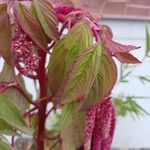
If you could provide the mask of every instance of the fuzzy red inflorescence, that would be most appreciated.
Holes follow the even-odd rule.
[[[87,150],[110,150],[110,148],[112,141],[113,136],[115,127],[115,112],[111,101],[111,97],[107,97],[99,104],[95,106],[94,106],[87,111],[86,125],[84,139],[84,149]]]
[[[39,65],[40,57],[32,52],[32,51],[35,47],[34,43],[33,42],[26,34],[22,32],[18,32],[13,40],[12,49],[14,56],[15,60],[15,64],[20,73],[21,73],[26,76],[32,78],[36,78],[36,73],[38,69]]]

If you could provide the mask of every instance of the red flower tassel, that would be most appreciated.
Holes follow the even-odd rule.
[[[112,141],[113,136],[115,127],[115,112],[110,97],[108,97],[104,99],[104,101],[97,105],[89,109],[87,113],[86,127],[85,131],[84,142],[84,149],[87,150],[110,150],[110,148]]]

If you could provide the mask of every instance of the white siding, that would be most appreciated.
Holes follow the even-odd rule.
[[[125,116],[127,117],[118,117],[117,119],[117,123],[116,130],[113,142],[113,147],[126,148],[150,148],[150,116],[142,116],[139,118],[134,118],[134,119],[129,115]],[[104,20],[103,23],[105,23],[111,27],[113,31],[114,35],[114,39],[123,43],[128,44],[134,44],[141,47],[142,48],[138,50],[133,53],[141,60],[143,59],[145,48],[145,23],[147,23],[143,21],[131,20]],[[150,96],[150,84],[148,85],[143,86],[137,79],[131,78],[129,84],[121,84],[114,89],[114,95],[116,95],[121,92],[131,96],[135,95],[140,96]],[[144,61],[139,67],[135,69],[133,76],[135,76],[139,74],[142,75],[149,75],[150,77],[150,58]],[[149,112],[150,112],[150,99],[145,100],[141,99],[136,101],[143,106],[143,108]]]

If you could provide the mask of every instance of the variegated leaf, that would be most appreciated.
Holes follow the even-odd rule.
[[[60,121],[60,133],[62,140],[62,149],[65,150],[75,150],[79,148],[83,143],[83,138],[85,123],[85,112],[76,112],[76,105],[74,103],[70,103],[70,104],[65,105],[62,111],[62,117]]]
[[[15,14],[17,21],[17,22],[21,27],[26,34],[36,43],[39,48],[45,51],[46,50],[48,41],[46,37],[38,20],[35,16],[35,14],[27,7],[20,2],[17,2],[16,0],[15,5]]]
[[[87,109],[100,102],[111,92],[117,80],[117,70],[116,65],[114,61],[109,54],[105,53],[102,53],[101,58],[100,64],[99,66],[99,70],[97,76],[91,89],[85,101],[81,102],[81,109]]]
[[[53,7],[49,1],[47,0],[34,0],[33,3],[34,1],[34,5],[37,15],[37,16],[45,33],[49,38],[55,40],[53,41],[57,41],[59,37],[58,28],[57,29],[58,22],[56,16],[55,11]]]
[[[116,53],[115,56],[121,63],[134,64],[141,63],[138,59],[131,54],[129,53]]]
[[[59,40],[56,44],[51,55],[48,67],[48,72],[49,86],[51,91],[55,96],[58,91],[64,79],[65,74],[67,73],[75,57],[78,53],[86,48],[88,48],[92,43],[93,42],[92,35],[91,31],[85,23],[81,22],[78,22],[69,32],[69,33]]]
[[[59,95],[60,93],[60,98],[62,103],[68,103],[74,101],[79,101],[84,100],[87,96],[93,84],[98,72],[98,70],[101,54],[101,45],[100,43],[92,46],[88,49],[87,49],[83,52],[79,53],[78,57],[77,55],[68,73],[62,86]]]
[[[12,37],[10,24],[9,19],[9,17],[7,13],[7,3],[3,3],[5,4],[0,4],[0,53],[6,61],[8,64],[12,64],[12,60],[11,47]]]

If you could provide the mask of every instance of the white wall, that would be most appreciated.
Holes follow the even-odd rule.
[[[145,147],[150,148],[150,116],[142,116],[138,118],[133,119],[130,115],[125,116],[127,117],[118,117],[117,119],[117,123],[116,130],[113,142],[113,147],[126,148],[141,148]],[[128,44],[134,44],[138,46],[141,45],[141,49],[138,50],[133,53],[141,60],[143,59],[145,48],[145,23],[147,23],[143,21],[131,20],[104,20],[103,22],[110,26],[112,28],[114,35],[114,39],[123,43]],[[132,95],[141,96],[150,96],[150,84],[148,85],[143,86],[137,79],[131,78],[129,84],[121,84],[114,89],[114,95],[116,95],[121,92],[127,95],[134,96]],[[150,58],[144,61],[134,72],[131,76],[137,76],[138,74],[143,75],[149,75],[150,77]],[[137,100],[137,101],[143,108],[149,112],[150,112],[150,99],[139,99],[141,100]]]

